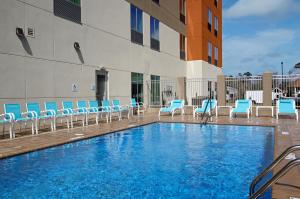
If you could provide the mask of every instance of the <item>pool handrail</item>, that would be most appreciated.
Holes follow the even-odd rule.
[[[249,195],[252,196],[255,192],[255,188],[258,183],[261,180],[271,171],[283,160],[291,153],[296,151],[300,150],[300,145],[295,145],[288,148],[279,155],[272,163],[257,176],[255,177],[251,183],[249,191]]]
[[[202,105],[201,107],[195,106],[193,108],[193,117],[197,116],[196,115],[196,114],[201,113],[205,113],[207,112],[210,116],[211,114],[211,112],[216,108],[217,104],[217,100],[215,99],[206,99],[202,101]]]

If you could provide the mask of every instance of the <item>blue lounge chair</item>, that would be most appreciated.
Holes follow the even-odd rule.
[[[12,122],[12,118],[14,117],[10,114],[0,114],[0,119],[1,117],[0,121],[0,125],[4,126],[3,127],[3,134],[4,136],[5,129],[5,125],[8,124],[9,124],[9,130],[10,138],[12,138],[13,137],[12,132],[12,125],[13,127]]]
[[[85,114],[79,112],[79,109],[74,108],[74,105],[72,101],[63,101],[62,104],[63,111],[63,115],[71,117],[70,118],[71,128],[73,128],[74,124],[74,116],[77,122],[78,118],[78,117],[82,117],[82,126],[84,126],[85,120]]]
[[[135,110],[139,116],[141,112],[142,113],[144,114],[145,110],[144,105],[142,102],[137,102],[135,98],[132,98],[130,102],[130,103],[129,107],[132,114],[132,116]]]
[[[79,113],[85,115],[85,119],[86,125],[88,125],[88,121],[89,113],[87,105],[87,102],[85,101],[77,101],[77,108]]]
[[[28,122],[30,122],[32,127],[32,134],[34,134],[34,121],[32,118],[33,112],[21,112],[21,105],[19,104],[4,104],[4,108],[6,116],[6,120],[9,120],[11,124],[10,133],[10,138],[14,138],[15,137],[15,133],[13,129],[15,124],[17,124],[17,122],[20,126],[20,132],[21,130],[21,124],[24,123],[26,128],[27,121]],[[29,117],[27,116],[31,115],[31,117]]]
[[[193,117],[194,117],[199,114],[209,113],[207,114],[211,115],[212,111],[216,108],[217,104],[217,100],[213,99],[210,100],[205,100],[202,102],[202,106],[200,107],[195,107],[193,111]]]
[[[276,110],[277,118],[278,120],[279,114],[282,115],[288,115],[295,114],[297,121],[298,119],[298,110],[296,108],[295,104],[295,100],[291,99],[279,99],[277,102],[277,112]]]
[[[99,120],[99,114],[101,114],[101,111],[99,111],[99,106],[98,101],[94,100],[90,100],[89,102],[89,106],[88,110],[90,114],[95,114],[96,116],[96,124],[98,124]],[[108,122],[108,118],[107,116],[107,120]]]
[[[56,121],[57,119],[61,119],[61,124],[63,120],[64,119],[65,119],[67,123],[67,127],[69,130],[69,118],[70,118],[72,122],[71,116],[72,118],[72,116],[68,111],[59,109],[58,110],[56,102],[45,102],[45,108],[46,114],[54,117],[54,123],[53,127],[55,132],[56,130]]]
[[[119,100],[112,100],[112,110],[118,111],[120,116],[119,119],[120,121],[122,118],[122,114],[123,112],[127,112],[127,117],[129,120],[129,115],[130,113],[128,104],[127,106],[125,105],[121,106],[123,105],[121,105]]]
[[[46,111],[42,111],[41,112],[39,103],[33,102],[28,102],[30,103],[26,103],[27,112],[35,113],[33,114],[29,114],[28,117],[29,117],[34,120],[35,120],[35,128],[36,134],[38,134],[38,130],[40,125],[40,121],[43,120],[45,125],[45,121],[48,120],[50,120],[51,126],[51,131],[55,130],[54,129],[53,125],[54,123],[54,117],[52,115],[48,115],[47,116]]]
[[[240,100],[236,100],[235,104],[235,108],[233,108],[230,112],[230,117],[234,116],[232,115],[235,114],[247,114],[248,119],[249,118],[251,113],[252,103],[252,102],[253,101],[244,99],[242,100],[241,98]]]
[[[109,117],[111,123],[112,117],[112,109],[110,105],[110,101],[108,100],[104,100],[102,101],[101,112],[105,114],[106,114],[107,118]],[[108,120],[107,121],[108,123]]]
[[[158,116],[160,117],[161,113],[167,113],[172,115],[172,118],[176,112],[179,111],[180,111],[182,116],[184,113],[184,100],[172,100],[170,106],[164,107],[159,110],[159,112]]]

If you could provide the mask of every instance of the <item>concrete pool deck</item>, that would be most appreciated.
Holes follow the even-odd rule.
[[[111,123],[106,123],[102,122],[98,125],[93,124],[86,127],[79,126],[69,130],[64,128],[54,132],[42,132],[38,135],[31,135],[29,131],[21,135],[17,133],[18,138],[12,139],[0,139],[0,158],[3,158],[41,149],[66,143],[89,138],[142,125],[149,124],[155,122],[176,122],[201,123],[201,119],[193,118],[192,115],[187,115],[183,116],[177,115],[173,118],[169,116],[162,116],[159,121],[157,115],[149,113],[142,117],[134,116],[129,119],[124,119],[120,121],[115,120]],[[240,117],[231,119],[227,116],[219,116],[218,118],[214,117],[210,123],[215,124],[247,125],[270,126],[275,127],[275,132],[274,157],[276,157],[288,147],[293,145],[300,144],[300,124],[294,119],[282,119],[276,120],[275,118],[267,117],[252,117],[249,119]],[[280,182],[273,186],[273,198],[280,199],[290,199],[290,197],[295,197],[300,198],[300,168],[295,168],[285,176],[278,181]],[[285,160],[274,170],[276,171],[289,161]],[[300,157],[300,153],[296,153],[296,157]],[[287,133],[281,133],[283,132],[289,132]]]

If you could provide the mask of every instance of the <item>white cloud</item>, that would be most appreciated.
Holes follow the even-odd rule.
[[[239,18],[253,16],[259,17],[262,16],[274,16],[283,15],[296,11],[300,12],[299,11],[300,6],[299,2],[295,2],[299,0],[238,0],[237,2],[230,7],[228,9],[224,10],[224,17],[227,18]]]
[[[296,33],[294,30],[284,29],[274,29],[270,30],[258,32],[254,35],[226,37],[223,41],[223,64],[225,73],[229,72],[235,74],[239,72],[263,72],[266,70],[276,70],[273,65],[280,62],[283,58],[287,58],[288,46],[294,43]]]

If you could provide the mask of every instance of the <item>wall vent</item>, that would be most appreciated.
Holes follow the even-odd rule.
[[[35,37],[35,33],[34,28],[30,27],[28,27],[27,30],[27,36],[30,37],[34,38]]]

